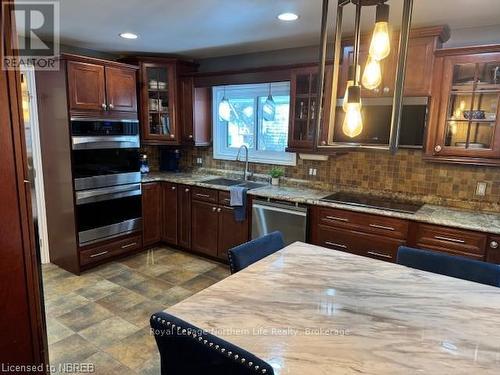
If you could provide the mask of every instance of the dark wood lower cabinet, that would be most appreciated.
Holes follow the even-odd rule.
[[[493,263],[500,264],[500,236],[490,236],[488,240],[487,251],[487,261]]]
[[[161,229],[162,227],[162,192],[160,183],[147,183],[142,185],[142,192],[143,236],[143,242],[144,246],[152,245],[161,241],[162,233]]]
[[[178,213],[177,217],[178,233],[178,245],[183,248],[187,249],[191,249],[191,188],[186,185],[178,185]]]
[[[163,200],[162,204],[163,210],[163,223],[162,240],[167,243],[173,245],[178,245],[178,227],[177,223],[178,209],[178,188],[176,184],[170,183],[163,183],[162,187],[163,193]]]
[[[192,202],[192,250],[212,256],[217,256],[218,242],[218,218],[217,205],[209,202],[194,200]]]
[[[143,245],[142,236],[140,232],[133,234],[116,239],[109,240],[95,245],[91,245],[81,248],[79,256],[81,268],[84,269],[101,263],[111,258],[126,254],[142,249]]]
[[[227,254],[228,250],[238,245],[248,241],[249,229],[248,220],[239,222],[234,219],[234,208],[222,206],[218,208],[218,242],[217,257],[223,260],[227,260],[228,258]]]

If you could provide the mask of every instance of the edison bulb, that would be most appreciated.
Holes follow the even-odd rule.
[[[358,103],[349,103],[344,119],[342,129],[344,134],[351,138],[358,136],[362,132],[363,126],[361,112],[361,105]]]
[[[374,59],[378,61],[382,60],[387,57],[390,53],[390,40],[389,35],[388,22],[377,22],[374,29],[369,51],[370,56]]]
[[[219,116],[222,121],[230,121],[230,117],[231,111],[230,104],[227,98],[225,97],[224,97],[219,104],[218,113],[219,111]]]
[[[349,87],[353,86],[354,85],[354,81],[353,77],[354,75],[352,72],[353,68],[352,64],[349,68],[349,76],[346,84],[346,88],[345,93],[343,99],[342,105],[344,112],[347,112],[348,107],[348,100],[349,94],[348,96]],[[358,66],[356,70],[357,82],[359,82],[360,71],[361,69],[359,65]]]
[[[363,73],[362,80],[362,85],[367,89],[372,90],[376,88],[381,84],[382,78],[380,63],[376,60],[369,56]]]

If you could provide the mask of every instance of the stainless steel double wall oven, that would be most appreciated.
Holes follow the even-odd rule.
[[[141,178],[139,160],[139,122],[135,120],[124,120],[84,119],[72,118],[71,123],[71,134],[72,160],[76,209],[76,222],[78,234],[78,244],[82,246],[141,230],[142,223],[141,194]]]

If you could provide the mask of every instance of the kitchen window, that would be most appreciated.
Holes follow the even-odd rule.
[[[287,165],[296,165],[296,154],[284,152],[288,142],[288,137],[290,102],[290,82],[278,82],[277,83],[249,84],[213,87],[213,99],[214,149],[213,148],[214,159],[235,160],[239,148],[245,144],[249,150],[249,158],[251,162]],[[263,109],[270,92],[275,102],[275,115],[273,120],[265,120],[263,114]],[[223,120],[219,114],[219,105],[224,97],[228,99],[230,111],[229,121]]]

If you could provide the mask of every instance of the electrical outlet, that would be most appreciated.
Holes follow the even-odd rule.
[[[203,163],[203,159],[200,157],[199,156],[196,160],[197,165],[202,165]]]
[[[317,174],[317,170],[315,167],[313,170],[313,175],[316,176]]]
[[[311,176],[313,175],[313,169],[311,168],[309,168],[308,175]]]
[[[485,196],[486,194],[487,186],[487,182],[478,182],[476,188],[475,195],[478,196]]]

